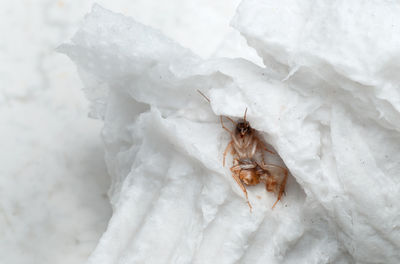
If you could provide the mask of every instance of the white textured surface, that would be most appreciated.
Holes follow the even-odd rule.
[[[19,1],[1,1],[0,8],[0,88],[0,165],[0,264],[45,264],[84,263],[93,250],[106,226],[111,213],[109,202],[105,194],[110,184],[104,162],[104,153],[100,135],[101,122],[87,118],[87,102],[81,90],[82,86],[73,64],[66,56],[55,52],[55,48],[71,36],[94,1],[90,0],[70,1],[38,0],[34,1],[23,0]],[[98,2],[110,9],[135,16],[139,21],[159,28],[165,33],[185,44],[204,57],[209,57],[230,30],[228,24],[238,1],[229,1],[171,0],[161,4],[159,0],[102,0]]]
[[[400,32],[400,13],[395,2],[377,3],[373,1],[268,1],[244,0],[232,23],[262,57],[266,68],[242,59],[220,59],[204,60],[166,38],[158,32],[120,15],[95,7],[71,42],[59,49],[69,55],[78,66],[94,108],[92,113],[105,119],[103,134],[107,150],[107,164],[112,177],[111,201],[115,210],[107,230],[88,263],[361,263],[398,263],[400,240],[399,223],[399,118],[398,67]],[[275,198],[260,186],[249,189],[249,197],[254,206],[254,213],[250,214],[241,192],[232,179],[228,169],[221,167],[222,152],[228,141],[226,133],[220,128],[216,116],[220,114],[236,117],[242,116],[244,107],[249,107],[248,117],[250,122],[279,153],[292,174],[283,200],[272,212],[270,208]],[[239,54],[260,64],[251,52],[236,50],[230,42],[228,54]],[[195,92],[198,88],[211,97],[213,114],[207,103]]]
[[[9,264],[18,264],[83,263],[91,252],[105,228],[111,212],[106,193],[109,183],[103,156],[103,149],[99,134],[101,122],[87,118],[87,102],[80,90],[82,86],[73,65],[68,59],[53,50],[63,40],[83,14],[77,5],[64,5],[60,2],[40,0],[33,3],[29,1],[2,1],[0,5],[0,33],[2,37],[0,44],[0,127],[1,135],[0,148],[0,263]]]

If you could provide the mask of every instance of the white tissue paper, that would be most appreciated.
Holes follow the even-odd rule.
[[[338,1],[244,0],[239,7],[232,23],[263,60],[265,67],[247,59],[255,56],[243,50],[219,51],[244,57],[202,59],[160,33],[131,19],[95,6],[70,44],[65,44],[58,48],[76,63],[85,86],[87,97],[92,103],[92,116],[104,119],[103,137],[106,147],[106,161],[113,182],[109,193],[114,212],[107,229],[89,260],[89,264],[135,263],[399,263],[400,259],[400,113],[399,83],[400,79],[400,5],[394,1]],[[222,153],[229,141],[229,134],[220,127],[219,114],[241,119],[247,106],[249,122],[280,156],[268,154],[270,163],[286,165],[290,172],[285,195],[275,208],[270,209],[277,197],[263,186],[247,187],[253,211],[249,211],[242,192],[231,176],[228,166],[222,167]],[[196,92],[198,88],[211,99],[211,105]],[[242,46],[226,42],[226,49]]]

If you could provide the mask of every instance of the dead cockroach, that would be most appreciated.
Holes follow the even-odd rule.
[[[247,191],[244,184],[250,186],[259,184],[261,182],[265,183],[267,191],[276,193],[278,197],[272,208],[274,208],[277,203],[281,198],[284,192],[288,174],[288,169],[272,164],[265,164],[264,160],[263,151],[267,151],[274,154],[276,154],[269,150],[259,138],[256,130],[254,130],[246,119],[247,109],[246,107],[243,120],[236,122],[229,117],[225,117],[234,124],[235,128],[234,132],[225,127],[221,115],[220,118],[221,126],[230,133],[231,139],[226,148],[223,155],[223,166],[225,166],[225,160],[228,150],[231,149],[231,153],[233,156],[233,165],[230,169],[233,177],[245,195],[247,203],[251,211],[252,207],[248,199]],[[198,90],[199,93],[210,103],[210,99]],[[276,174],[277,170],[283,172],[283,178]],[[256,154],[260,154],[262,156],[257,159]]]
[[[272,208],[274,208],[277,203],[281,198],[284,192],[288,173],[287,169],[276,165],[269,164],[265,164],[262,150],[263,151],[273,152],[267,149],[263,142],[259,138],[256,130],[254,130],[246,119],[247,109],[246,107],[243,120],[237,122],[233,121],[230,117],[225,117],[235,125],[235,131],[233,132],[224,126],[221,115],[220,119],[222,127],[231,134],[231,139],[226,148],[223,155],[223,166],[225,166],[225,160],[228,150],[231,149],[231,153],[234,157],[233,166],[231,167],[232,175],[235,180],[244,193],[246,198],[246,201],[251,211],[252,207],[248,199],[247,191],[244,185],[258,185],[261,181],[265,183],[267,191],[276,193],[278,197]],[[283,178],[276,175],[276,170],[280,170],[284,174]],[[256,153],[261,153],[261,161],[257,161]]]

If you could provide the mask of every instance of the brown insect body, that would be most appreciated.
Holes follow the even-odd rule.
[[[258,144],[257,139],[254,135],[253,129],[250,126],[247,121],[245,122],[239,122],[236,127],[235,133],[233,135],[232,139],[233,143],[233,147],[239,158],[239,160],[252,159],[255,154],[256,153]]]
[[[284,192],[288,173],[287,169],[276,165],[268,164],[264,164],[263,150],[273,153],[267,149],[263,143],[258,137],[255,130],[250,125],[246,118],[247,109],[246,109],[243,120],[236,122],[228,117],[225,117],[235,125],[235,131],[233,132],[226,128],[222,121],[222,116],[220,120],[223,128],[229,132],[231,136],[231,140],[225,150],[223,158],[223,165],[225,165],[225,158],[229,149],[234,158],[233,165],[230,169],[233,177],[244,193],[251,211],[252,207],[248,199],[247,190],[243,184],[252,186],[264,181],[267,191],[276,193],[278,197],[272,208],[274,208],[277,203],[281,198]],[[283,180],[272,172],[278,169],[282,171],[284,174]],[[260,154],[261,157],[257,159],[256,154]]]
[[[254,162],[243,160],[241,160],[235,159],[233,165],[231,169],[232,173],[235,173],[239,175],[239,179],[247,185],[251,186],[256,185],[260,183],[260,177],[258,173],[257,172],[257,167],[258,165]]]

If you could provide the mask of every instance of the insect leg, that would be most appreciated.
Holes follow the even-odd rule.
[[[279,190],[277,199],[275,203],[273,204],[272,209],[274,208],[278,201],[280,201],[285,189],[285,187],[287,180],[288,175],[288,171],[287,169],[277,165],[267,164],[262,163],[264,164],[259,164],[259,165],[262,169],[267,170],[271,172],[272,167],[273,168],[277,169],[275,168],[281,169],[284,173],[284,178],[281,184],[280,183],[280,188]]]
[[[225,116],[225,118],[232,122],[236,127],[237,123],[237,122],[234,121],[234,120],[227,116]]]
[[[248,196],[247,191],[245,187],[241,181],[238,175],[239,173],[240,175],[240,168],[238,172],[236,172],[239,166],[238,165],[231,168],[232,174],[232,176],[235,180],[244,193],[245,195],[246,201],[250,209],[250,213],[252,211],[252,207],[248,199]]]
[[[261,140],[258,140],[258,143],[259,145],[263,150],[275,155],[276,153],[268,149],[265,145]]]
[[[223,157],[223,166],[225,166],[225,160],[227,153],[230,147],[231,149],[233,141],[230,141],[230,142],[227,146],[224,152]]]
[[[257,165],[261,166],[260,167],[266,170],[270,170],[274,168],[276,169],[280,169],[283,170],[286,175],[288,174],[288,170],[286,168],[276,165],[272,164],[268,164],[262,163]]]
[[[223,128],[230,133],[233,138],[233,133],[227,128],[225,127],[222,119],[222,116],[220,116],[220,121]]]
[[[285,186],[287,181],[287,175],[288,177],[287,171],[285,168],[285,176],[281,184],[277,200],[276,201],[272,207],[272,209],[274,208],[278,201],[280,201],[283,194],[285,190]]]

